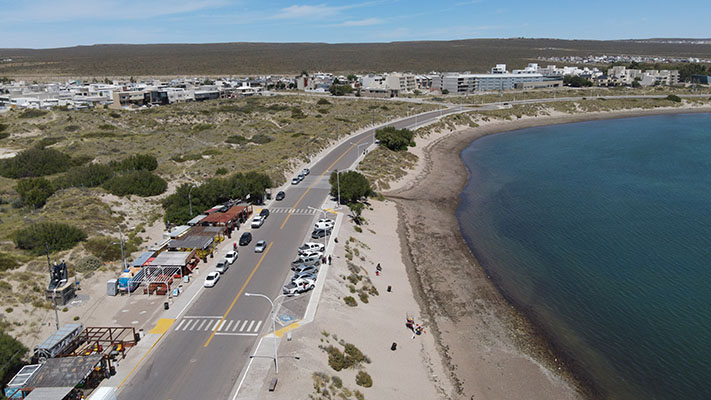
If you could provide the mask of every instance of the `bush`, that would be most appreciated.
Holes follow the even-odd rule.
[[[0,132],[0,140],[3,139],[4,139],[10,136],[10,134],[6,132]]]
[[[337,388],[342,388],[343,385],[342,380],[340,377],[334,375],[332,378],[333,385]]]
[[[67,132],[74,132],[80,129],[80,126],[76,125],[69,125],[64,128],[64,130]]]
[[[391,126],[390,126],[376,130],[375,136],[377,140],[379,140],[382,145],[393,151],[398,151],[407,150],[408,146],[414,146],[413,137],[414,133],[408,129],[398,129]]]
[[[344,347],[344,353],[346,357],[347,363],[349,367],[357,365],[363,362],[369,363],[370,361],[354,344],[346,343]]]
[[[49,175],[65,171],[73,165],[70,156],[54,149],[50,149],[39,147],[34,147],[19,153],[14,157],[0,160],[0,175],[7,178],[16,179]]]
[[[25,111],[19,115],[19,118],[31,118],[40,117],[45,115],[49,112],[45,110],[34,109],[30,109]]]
[[[227,143],[236,144],[243,144],[247,142],[248,140],[244,136],[240,135],[231,135],[233,136],[229,136],[226,140]]]
[[[369,302],[368,295],[366,292],[360,292],[359,295],[359,297],[362,303],[366,303],[367,304]]]
[[[0,331],[0,387],[3,387],[19,370],[24,364],[23,359],[28,350],[21,342],[15,339],[1,330]]]
[[[41,208],[46,202],[49,197],[53,194],[55,190],[51,182],[44,178],[25,178],[18,181],[16,188],[21,200],[22,204],[34,208]]]
[[[355,299],[351,296],[347,296],[343,298],[343,299],[346,305],[353,307],[357,306],[357,303]]]
[[[65,250],[71,248],[79,242],[86,240],[87,234],[80,229],[70,225],[59,223],[46,222],[34,224],[18,230],[14,234],[14,241],[17,248],[27,250],[36,255],[44,253],[47,245],[50,252]]]
[[[666,99],[667,100],[674,102],[676,102],[680,103],[682,100],[679,96],[671,94],[667,96]]]
[[[20,266],[20,264],[17,259],[10,254],[4,252],[0,252],[0,272],[2,272],[14,269]]]
[[[325,349],[328,354],[328,363],[334,370],[339,371],[345,368],[348,368],[349,366],[347,363],[345,355],[337,347],[330,345]]]
[[[331,102],[324,98],[322,98],[317,101],[318,106],[319,105],[328,105],[332,104]]]
[[[102,266],[102,261],[98,258],[94,256],[90,255],[82,258],[75,264],[75,270],[80,273],[89,273],[95,271]]]
[[[158,166],[157,160],[154,156],[146,154],[137,154],[117,162],[112,162],[109,164],[111,168],[118,172],[125,172],[143,170],[151,171],[155,170]]]
[[[103,187],[114,195],[123,196],[133,194],[143,197],[155,196],[164,193],[167,188],[167,181],[147,170],[139,170],[122,175],[115,176],[104,183]]]
[[[297,107],[293,107],[291,110],[291,118],[294,119],[302,119],[306,118],[306,116],[301,109],[302,108]]]
[[[113,176],[112,168],[107,165],[101,164],[90,164],[85,166],[80,166],[69,169],[65,175],[55,181],[56,186],[60,188],[77,187],[94,187],[99,186],[108,180]]]
[[[100,263],[102,261],[107,262],[121,259],[121,249],[118,238],[106,236],[99,236],[97,237],[92,237],[83,244],[85,248],[92,256],[95,259]]]
[[[260,133],[259,133],[254,135],[254,136],[250,138],[250,141],[257,144],[265,144],[270,142],[273,141],[273,138],[267,135]]]
[[[353,92],[353,88],[349,85],[344,85],[334,84],[330,86],[329,91],[333,96],[342,96],[346,94],[349,94]]]
[[[8,126],[9,125],[5,124],[0,123],[0,132],[4,132],[8,127]]]
[[[108,115],[111,117],[116,119],[121,117],[121,114],[115,111],[113,111]]]
[[[372,387],[373,383],[372,379],[370,375],[364,371],[359,371],[357,375],[356,376],[356,384],[360,386],[367,387]]]
[[[228,172],[227,168],[221,167],[217,169],[215,173],[217,175],[226,175]]]

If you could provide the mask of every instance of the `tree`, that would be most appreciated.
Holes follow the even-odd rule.
[[[0,387],[4,387],[7,382],[14,376],[24,364],[23,359],[28,350],[21,342],[15,339],[8,334],[0,330]]]
[[[36,255],[44,253],[47,245],[50,252],[65,250],[73,247],[76,243],[86,240],[87,236],[82,230],[73,226],[59,223],[44,222],[27,226],[14,232],[14,241],[17,248],[28,250]]]
[[[19,180],[16,186],[16,190],[20,197],[21,202],[26,206],[34,208],[41,208],[46,202],[49,197],[53,194],[55,190],[52,184],[49,180],[39,177],[41,178],[27,178]]]
[[[590,87],[594,84],[589,80],[576,75],[575,76],[569,75],[565,75],[563,81],[564,85],[572,87]]]
[[[349,203],[348,206],[351,211],[351,217],[354,223],[358,225],[360,225],[362,221],[362,219],[361,215],[364,208],[364,205],[361,203]]]
[[[635,79],[631,84],[631,85],[633,88],[637,88],[641,87],[641,85],[639,81],[640,80]]]
[[[53,174],[66,171],[73,164],[70,156],[54,149],[39,147],[34,147],[18,153],[15,157],[0,160],[0,175],[8,178],[17,179],[27,177],[36,177]]]
[[[349,74],[347,77],[348,81],[351,82],[355,82],[357,80],[357,76],[354,74]]]
[[[441,93],[444,95],[445,95],[449,94],[449,90],[447,89],[442,89]]]
[[[340,185],[340,200],[341,204],[358,203],[360,200],[373,194],[373,191],[367,178],[357,171],[347,171],[339,174],[337,171],[333,171],[329,179],[329,183],[331,184],[331,195],[335,197],[338,196],[338,189]]]
[[[406,128],[400,129],[390,126],[387,127],[376,130],[375,136],[377,140],[379,140],[382,145],[393,151],[398,151],[407,150],[408,146],[414,146],[413,137],[415,133]]]
[[[336,79],[335,81],[334,79],[334,83],[330,86],[329,91],[332,95],[337,96],[342,96],[346,94],[349,94],[353,92],[353,88],[350,85],[346,84],[338,84]]]

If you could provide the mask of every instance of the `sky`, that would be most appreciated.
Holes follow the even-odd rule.
[[[301,42],[338,43],[521,37],[575,39],[636,39],[658,37],[711,38],[711,27],[708,18],[710,7],[706,1],[688,0],[679,8],[673,2],[656,0],[598,1],[575,1],[425,0],[322,1],[222,0],[0,0],[0,48],[47,48],[99,44],[130,43]]]

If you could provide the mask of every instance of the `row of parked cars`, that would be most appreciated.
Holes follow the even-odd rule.
[[[296,177],[292,178],[291,184],[293,185],[297,185],[298,184],[310,173],[310,169],[306,168],[302,170]]]
[[[291,263],[291,269],[294,273],[290,281],[283,288],[283,294],[288,295],[293,295],[302,293],[310,290],[314,288],[316,283],[319,267],[323,260],[325,248],[323,243],[308,242],[298,248],[297,259]]]

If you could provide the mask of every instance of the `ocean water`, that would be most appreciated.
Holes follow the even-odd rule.
[[[711,399],[711,114],[685,114],[598,121],[525,129],[486,137],[476,141],[461,153],[471,177],[462,193],[457,215],[465,240],[504,295],[539,325],[555,346],[601,389],[605,397],[624,399]]]

